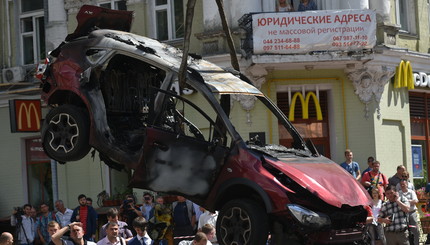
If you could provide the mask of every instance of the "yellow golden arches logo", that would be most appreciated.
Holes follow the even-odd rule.
[[[23,130],[23,120],[22,116],[23,112],[25,113],[26,125],[27,129],[29,129],[33,128],[31,120],[32,122],[31,112],[33,112],[35,117],[36,127],[36,129],[40,129],[40,117],[38,111],[35,104],[32,102],[28,103],[30,104],[22,103],[20,105],[18,111],[18,130]],[[28,108],[27,106],[28,104]]]
[[[294,117],[295,105],[297,98],[299,98],[302,106],[302,118],[304,119],[308,119],[309,117],[309,109],[308,111],[310,98],[312,97],[313,101],[314,101],[317,115],[317,120],[323,120],[321,109],[319,101],[314,92],[309,92],[306,94],[306,98],[304,99],[302,94],[300,92],[296,92],[293,96],[291,101],[289,113],[289,119],[290,121],[294,121]]]
[[[396,68],[396,72],[394,82],[394,88],[398,88],[407,87],[410,91],[410,89],[414,89],[414,78],[412,70],[412,67],[409,61],[405,61],[403,60],[398,64],[400,65]]]

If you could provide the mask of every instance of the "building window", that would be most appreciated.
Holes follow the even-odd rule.
[[[416,14],[416,10],[414,1],[413,1],[396,0],[396,23],[401,26],[400,32],[411,34],[416,34]]]
[[[38,61],[46,57],[45,40],[44,11],[43,13],[43,0],[21,0],[20,28],[21,53],[22,57],[23,64],[33,64],[38,63]]]
[[[156,35],[157,39],[161,41],[182,38],[184,37],[184,11],[183,0],[155,0],[155,25]]]
[[[127,10],[126,3],[126,1],[124,0],[118,0],[120,1],[115,0],[112,0],[108,1],[104,1],[99,3],[98,5],[101,7],[112,9],[119,10]]]
[[[21,3],[21,11],[22,13],[27,12],[43,9],[43,0],[22,0]]]

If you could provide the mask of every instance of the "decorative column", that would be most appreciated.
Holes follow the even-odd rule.
[[[256,88],[260,90],[263,83],[264,84],[265,83],[267,74],[268,74],[267,70],[263,67],[259,65],[254,65],[252,66],[251,66],[246,69],[244,74],[248,77]],[[250,112],[254,107],[256,99],[254,96],[240,95],[231,95],[231,105],[233,105],[234,100],[238,101],[242,107],[247,113],[247,124],[251,125],[252,123]]]
[[[395,67],[378,66],[366,67],[366,66],[361,69],[356,70],[352,71],[346,71],[348,77],[352,82],[354,87],[355,93],[359,98],[361,102],[365,103],[365,118],[369,118],[369,110],[368,105],[373,99],[377,104],[377,117],[379,120],[381,116],[380,109],[380,103],[382,95],[383,94],[385,85],[388,83],[395,73]]]

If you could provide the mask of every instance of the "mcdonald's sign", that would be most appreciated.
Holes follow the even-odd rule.
[[[9,100],[9,108],[10,118],[11,132],[37,132],[40,130],[41,118],[42,113],[41,112],[41,104],[40,100]]]
[[[410,91],[410,89],[414,89],[414,76],[412,70],[411,62],[402,60],[399,64],[400,65],[396,68],[396,72],[394,80],[394,88],[398,88],[407,87]]]
[[[312,98],[315,104],[316,112],[317,116],[317,120],[323,120],[321,108],[319,101],[317,97],[314,92],[309,92],[307,93],[305,99],[302,94],[303,93],[297,92],[293,95],[293,96],[291,100],[289,112],[289,119],[290,121],[294,121],[294,116],[295,106],[297,98],[299,98],[302,106],[302,118],[304,119],[308,119],[309,117],[309,102],[311,98]]]

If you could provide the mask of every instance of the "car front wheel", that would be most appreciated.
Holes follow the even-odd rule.
[[[247,199],[236,199],[225,204],[222,208],[217,219],[217,226],[216,224],[218,243],[226,245],[262,245],[267,243],[268,235],[268,218],[264,208],[255,201]]]
[[[44,121],[42,129],[42,137],[44,149],[48,156],[56,160],[61,162],[76,161],[82,159],[88,153],[91,148],[89,144],[89,125],[90,123],[86,112],[81,108],[71,105],[62,105],[52,109],[47,115]]]

